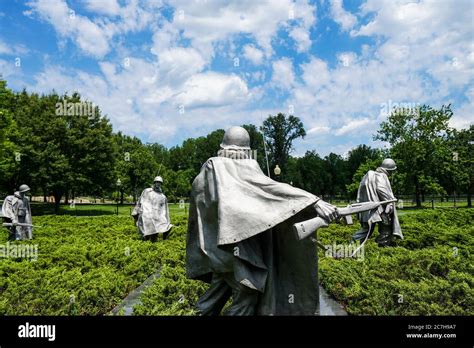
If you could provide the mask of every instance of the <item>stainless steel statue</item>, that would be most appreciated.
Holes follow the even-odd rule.
[[[336,208],[307,192],[287,184],[275,181],[264,175],[256,161],[248,157],[250,140],[247,130],[241,127],[231,127],[225,134],[218,156],[208,159],[195,179],[192,186],[186,250],[187,277],[210,283],[210,287],[196,304],[199,315],[218,315],[232,295],[232,303],[224,314],[231,315],[314,315],[318,308],[319,298],[317,275],[317,249],[310,237],[299,241],[293,231],[293,223],[318,216],[329,222],[337,217]]]
[[[137,203],[132,212],[134,218],[139,231],[144,239],[149,239],[153,241],[157,239],[158,234],[162,234],[164,239],[166,239],[172,227],[170,221],[168,204],[166,196],[163,193],[161,187],[163,180],[161,176],[157,176],[154,180],[154,184],[152,188],[148,188],[143,191]]]
[[[394,245],[394,237],[403,238],[396,210],[395,203],[391,203],[384,206],[380,206],[376,209],[365,212],[359,214],[359,219],[361,223],[361,229],[356,232],[353,236],[353,241],[365,242],[374,231],[376,224],[379,224],[379,234],[375,241],[381,246],[390,246]],[[381,166],[374,171],[368,171],[361,181],[358,191],[357,202],[375,202],[396,200],[391,188],[390,182],[388,176],[390,172],[396,170],[396,164],[392,159],[388,158],[382,162]]]
[[[31,208],[27,194],[30,190],[29,186],[24,184],[19,187],[19,190],[14,193],[15,194],[6,197],[3,203],[2,210],[2,216],[8,220],[4,225],[9,227],[9,240],[30,240],[33,238],[32,231],[33,227],[32,222]]]

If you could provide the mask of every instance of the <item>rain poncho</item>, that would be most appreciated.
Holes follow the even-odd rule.
[[[135,207],[132,212],[132,216],[138,216],[137,222],[137,226],[140,232],[144,237],[158,233],[168,232],[171,228],[168,205],[166,196],[162,193],[156,191],[152,188],[147,188],[142,193]]]
[[[233,159],[222,157],[212,157],[205,163],[192,185],[186,252],[187,273],[188,277],[210,282],[212,273],[232,273],[236,281],[249,288],[260,292],[257,314],[264,315],[314,315],[318,306],[317,258],[316,247],[310,238],[299,241],[292,229],[293,224],[315,216],[314,203],[319,199],[310,193],[283,183],[277,182],[264,175],[256,161],[252,159]]]
[[[29,200],[25,195],[23,198],[19,192],[15,192],[15,194],[6,197],[3,203],[2,210],[2,215],[10,220],[14,223],[21,223],[32,224],[32,218],[30,205]],[[32,239],[32,227],[20,226],[16,226],[11,229],[14,233],[16,239],[23,240],[28,239]]]
[[[370,170],[362,179],[358,189],[357,202],[376,202],[395,199],[387,174],[380,168],[375,171]],[[385,213],[383,206],[379,206],[377,209],[359,214],[359,218],[361,222],[365,222],[372,224],[382,221]],[[402,233],[398,218],[395,204],[391,203],[393,206],[393,215],[390,216],[392,224],[392,234],[403,239]]]

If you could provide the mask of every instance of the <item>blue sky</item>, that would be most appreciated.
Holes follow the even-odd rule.
[[[428,1],[382,0],[351,1],[307,0],[241,1],[184,0],[171,1],[59,0],[4,1],[0,2],[0,72],[11,88],[46,93],[55,90],[60,93],[79,91],[83,97],[97,105],[110,118],[115,130],[138,136],[145,142],[158,142],[168,146],[179,144],[186,138],[204,135],[215,129],[246,123],[260,124],[267,116],[278,112],[291,113],[301,118],[308,134],[306,138],[296,141],[294,155],[303,155],[305,151],[315,149],[323,155],[333,152],[344,154],[353,147],[362,143],[380,147],[386,145],[373,141],[372,137],[391,106],[401,103],[407,106],[453,104],[454,114],[451,125],[458,128],[467,127],[473,120],[474,33],[473,24],[474,2],[459,0],[454,3],[446,0]]]

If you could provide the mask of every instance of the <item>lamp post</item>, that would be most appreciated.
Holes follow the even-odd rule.
[[[278,164],[277,164],[274,169],[274,173],[277,179],[278,178],[279,178],[280,173],[281,175],[281,170]]]
[[[117,217],[119,214],[119,204],[120,188],[122,183],[121,182],[120,178],[118,178],[116,183],[117,189],[117,197],[116,201],[117,203],[116,207],[116,211]]]

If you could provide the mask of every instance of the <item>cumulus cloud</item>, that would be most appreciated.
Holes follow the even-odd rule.
[[[347,11],[343,8],[342,0],[331,0],[331,15],[335,22],[339,24],[344,31],[348,31],[348,30],[352,29],[357,22],[356,16],[351,13]]]
[[[264,55],[262,51],[257,48],[253,45],[249,44],[244,46],[243,51],[244,57],[252,62],[252,63],[256,65],[260,65],[262,62]]]
[[[294,85],[295,81],[295,74],[293,70],[293,64],[289,58],[283,58],[273,62],[272,67],[273,72],[272,74],[272,78],[271,82],[274,87],[281,89],[289,89]]]
[[[183,86],[183,92],[179,93],[176,98],[176,103],[188,108],[216,106],[225,106],[246,101],[250,96],[247,86],[241,78],[235,75],[227,75],[210,72],[206,73],[198,74],[191,77]]]
[[[311,42],[308,30],[305,29],[301,27],[295,27],[290,31],[289,36],[296,42],[297,46],[297,52],[304,52],[308,51],[311,46],[312,42]]]

